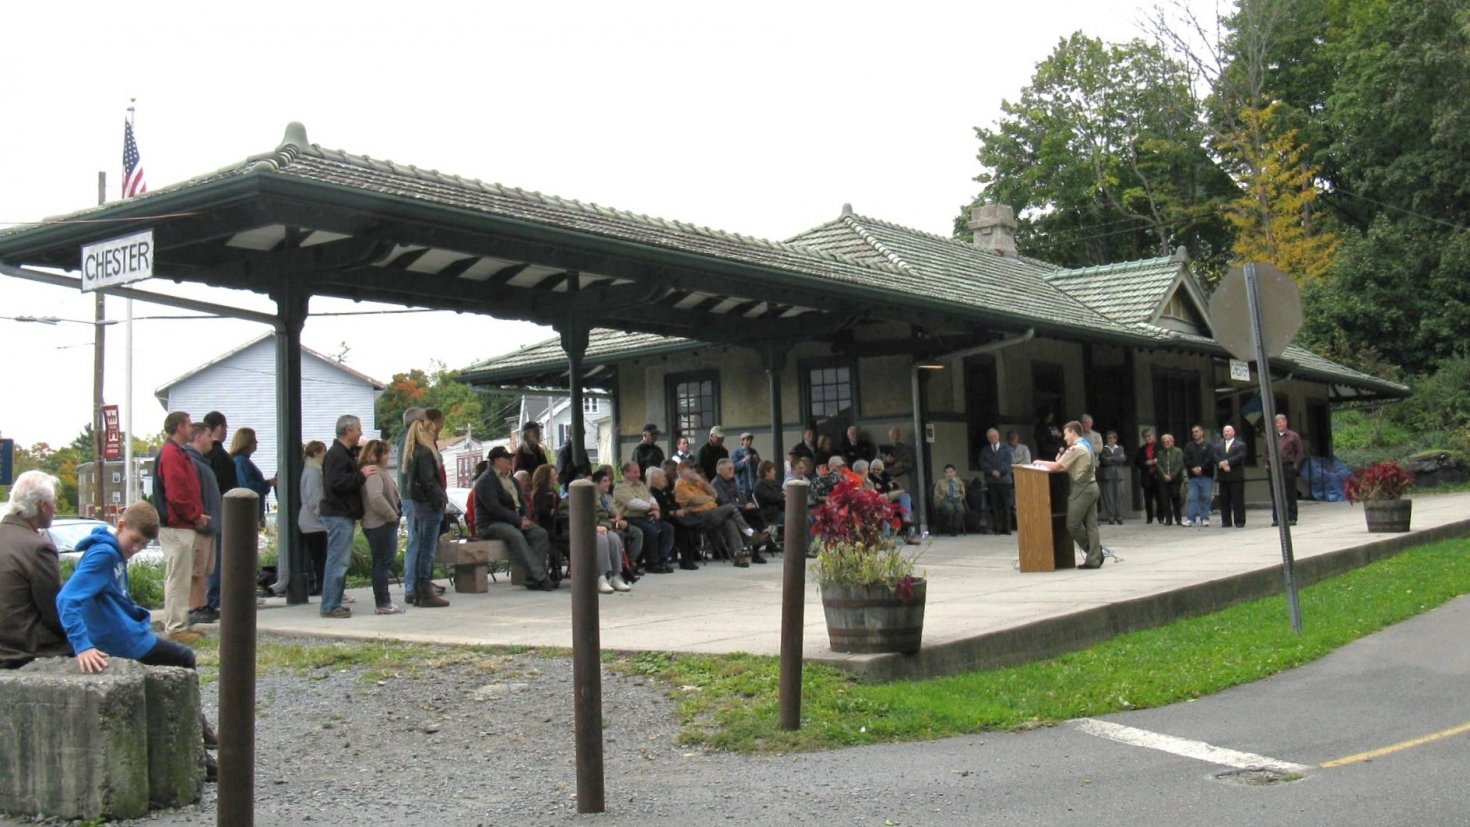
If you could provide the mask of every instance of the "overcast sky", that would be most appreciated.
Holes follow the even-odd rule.
[[[1034,0],[1030,2],[454,3],[75,3],[0,3],[5,83],[0,84],[0,227],[35,221],[95,204],[97,170],[107,171],[110,200],[118,197],[123,119],[130,98],[137,98],[136,130],[148,182],[153,190],[275,148],[290,120],[304,123],[311,141],[330,148],[778,240],[836,217],[846,201],[863,214],[946,235],[958,209],[978,192],[975,125],[991,125],[1059,40],[1076,30],[1115,41],[1139,36],[1143,4],[1134,0]],[[0,402],[0,434],[24,444],[69,442],[91,418],[91,327],[74,323],[52,327],[0,319],[0,354],[8,378]],[[378,379],[438,361],[455,368],[548,337],[551,331],[528,324],[438,314],[312,319],[303,331],[305,345],[332,355],[347,347],[347,364]],[[134,324],[135,432],[156,432],[165,413],[152,395],[156,387],[261,334],[261,326],[223,318],[184,321],[144,318]],[[43,315],[90,321],[93,301],[72,291],[0,276],[0,316]],[[125,394],[121,324],[108,328],[106,401],[121,404]],[[252,294],[196,289],[187,295],[268,312],[272,305]],[[312,312],[372,309],[372,305],[317,299]],[[135,316],[176,315],[172,309],[137,303]],[[125,304],[112,298],[107,315],[121,319]]]

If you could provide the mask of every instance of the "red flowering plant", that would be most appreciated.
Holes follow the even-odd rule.
[[[863,586],[884,585],[893,589],[900,600],[906,602],[913,597],[915,557],[902,554],[896,532],[902,528],[902,518],[897,505],[882,494],[849,481],[839,484],[813,512],[812,529],[816,554],[815,572],[820,583]]]
[[[1402,498],[1412,487],[1414,480],[1413,473],[1401,467],[1396,461],[1390,460],[1370,465],[1355,471],[1350,475],[1346,483],[1346,496],[1350,503],[1381,500],[1396,500]]]

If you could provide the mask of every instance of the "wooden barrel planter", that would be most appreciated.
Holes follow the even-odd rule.
[[[1405,498],[1390,500],[1367,500],[1363,502],[1368,530],[1369,533],[1401,533],[1410,531],[1412,500]]]
[[[864,654],[900,652],[911,653],[920,649],[925,603],[926,583],[925,579],[915,579],[913,586],[913,596],[907,603],[901,601],[890,587],[881,585],[861,586],[822,584],[820,588],[831,650],[838,652]]]

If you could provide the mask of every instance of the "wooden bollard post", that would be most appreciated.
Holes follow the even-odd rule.
[[[779,724],[782,729],[795,731],[800,728],[806,557],[808,545],[808,483],[802,479],[786,482],[783,560],[783,577],[779,696]]]

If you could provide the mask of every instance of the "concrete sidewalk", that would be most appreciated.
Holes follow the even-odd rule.
[[[820,597],[809,576],[806,592],[804,652],[808,660],[825,662],[878,679],[939,674],[1015,663],[1086,646],[1130,629],[1145,628],[1282,590],[1280,545],[1268,511],[1251,510],[1246,528],[1188,528],[1145,525],[1139,517],[1122,526],[1102,526],[1103,540],[1124,562],[1109,561],[1102,569],[1022,574],[1017,569],[1016,537],[982,535],[932,539],[919,562],[928,579],[923,651],[913,656],[846,656],[829,651]],[[645,576],[630,593],[604,596],[600,602],[602,647],[614,650],[779,654],[782,561],[737,570],[727,563],[705,563],[700,570]],[[375,617],[371,589],[354,589],[354,617],[335,621],[319,617],[317,602],[290,607],[277,598],[257,613],[259,629],[270,633],[509,646],[571,647],[569,587],[554,593],[531,592],[511,585],[507,575],[483,594],[448,593],[449,608]],[[1367,534],[1362,508],[1342,503],[1302,502],[1299,525],[1291,529],[1299,583],[1306,584],[1429,539],[1470,534],[1470,494],[1415,495],[1411,534]],[[1281,622],[1288,623],[1284,599]]]

